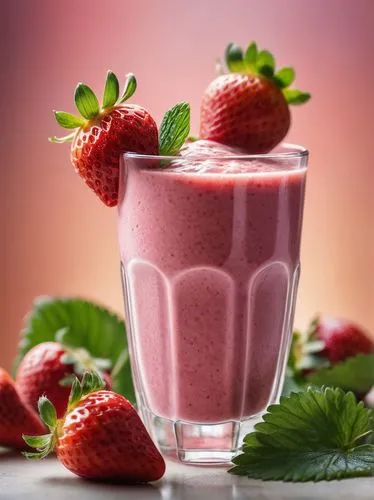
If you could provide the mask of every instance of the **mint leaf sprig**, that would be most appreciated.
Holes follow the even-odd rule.
[[[296,105],[306,103],[311,97],[310,93],[295,89],[289,89],[295,78],[295,70],[291,67],[285,67],[276,72],[274,56],[267,50],[258,50],[257,44],[253,40],[244,52],[240,46],[234,43],[230,43],[227,47],[225,53],[225,60],[229,71],[236,73],[248,73],[263,76],[273,81],[282,92],[289,105]]]
[[[265,480],[277,480],[297,482],[330,480],[374,475],[374,445],[365,443],[373,432],[371,425],[371,411],[365,408],[362,402],[357,403],[353,392],[346,393],[338,388],[326,388],[318,389],[310,388],[305,392],[293,393],[288,397],[282,397],[279,404],[270,406],[262,422],[255,426],[255,431],[244,438],[243,453],[232,459],[235,465],[229,472],[236,475]]]
[[[160,155],[165,156],[172,156],[178,153],[188,136],[190,131],[190,105],[186,102],[182,102],[177,104],[167,111],[164,116],[160,126],[159,137],[159,145]]]

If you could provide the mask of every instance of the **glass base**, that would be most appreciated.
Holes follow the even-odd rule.
[[[240,450],[245,435],[253,430],[255,424],[261,420],[262,415],[257,415],[244,421],[227,421],[220,423],[193,423],[180,420],[174,421],[156,415],[144,408],[139,408],[144,422],[154,441],[164,456],[168,458],[185,464],[194,465],[217,466],[230,466],[232,459]]]

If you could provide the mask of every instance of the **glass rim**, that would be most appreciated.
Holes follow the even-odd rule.
[[[280,143],[282,148],[286,149],[286,151],[276,152],[272,152],[261,154],[253,154],[233,155],[225,156],[200,154],[184,156],[180,156],[176,155],[172,156],[164,155],[151,155],[133,152],[127,152],[123,153],[124,158],[134,159],[155,160],[164,161],[162,160],[171,161],[175,160],[184,161],[198,160],[204,158],[208,158],[211,156],[220,161],[255,160],[278,160],[297,159],[307,158],[309,155],[309,150],[303,146],[290,143]]]

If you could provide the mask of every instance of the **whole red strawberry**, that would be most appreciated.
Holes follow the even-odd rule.
[[[23,403],[11,378],[6,371],[0,368],[0,446],[4,446],[13,448],[22,449],[28,448],[22,438],[22,434],[34,434],[39,435],[44,434],[45,428],[38,416],[32,409]]]
[[[204,94],[201,107],[200,137],[229,145],[243,148],[249,153],[253,154],[266,153],[279,144],[286,135],[290,126],[290,117],[289,104],[300,104],[306,102],[310,97],[309,93],[288,89],[289,85],[294,81],[295,73],[292,68],[286,67],[275,73],[275,64],[274,57],[266,50],[258,51],[256,43],[252,41],[244,54],[240,47],[235,44],[230,44],[226,50],[226,62],[230,73],[218,76],[208,87]]]
[[[37,453],[24,453],[29,458],[43,458],[50,452],[55,449],[58,458],[63,465],[72,472],[86,479],[120,481],[133,483],[155,481],[162,477],[165,471],[165,463],[132,405],[121,395],[108,391],[102,390],[102,382],[96,373],[86,373],[81,384],[77,378],[73,384],[67,411],[63,419],[57,420],[53,405],[44,396],[39,400],[40,416],[52,432],[43,443],[39,438],[28,436],[23,437],[28,445],[37,449]]]
[[[37,410],[37,404],[39,399],[43,394],[47,396],[55,406],[58,418],[62,417],[66,409],[71,387],[72,378],[73,374],[82,375],[85,369],[98,369],[97,360],[91,357],[85,349],[79,348],[72,348],[59,342],[45,342],[35,346],[25,355],[18,368],[16,375],[16,382],[19,393],[23,401],[28,405]],[[111,387],[110,377],[106,375],[107,388]]]
[[[55,111],[55,116],[58,123],[65,128],[76,129],[75,132],[63,138],[52,137],[51,142],[67,142],[72,140],[71,153],[71,160],[77,172],[87,184],[107,206],[115,206],[118,202],[119,174],[120,154],[127,151],[155,155],[159,150],[157,125],[149,113],[141,106],[124,104],[126,100],[132,96],[136,89],[136,81],[134,75],[129,74],[123,94],[119,99],[119,85],[117,77],[109,70],[104,92],[103,103],[101,108],[95,94],[90,88],[82,83],[78,84],[75,93],[75,103],[82,117],[78,117],[64,112]]]
[[[324,346],[319,355],[327,358],[330,363],[334,364],[343,361],[347,358],[361,353],[366,354],[374,352],[374,342],[364,330],[354,323],[344,319],[336,318],[319,318],[313,322],[310,334],[310,338],[322,341]]]

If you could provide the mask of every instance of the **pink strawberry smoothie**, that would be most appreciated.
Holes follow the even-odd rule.
[[[224,159],[231,151],[211,148],[208,143],[209,158],[203,155],[197,160],[193,149],[182,152],[183,158],[162,169],[142,168],[141,161],[129,156],[125,161],[123,185],[119,209],[119,238],[127,301],[127,322],[131,332],[131,350],[134,375],[137,380],[138,402],[156,415],[173,420],[206,423],[245,419],[261,413],[278,397],[291,329],[299,270],[299,252],[306,170],[291,161]]]

